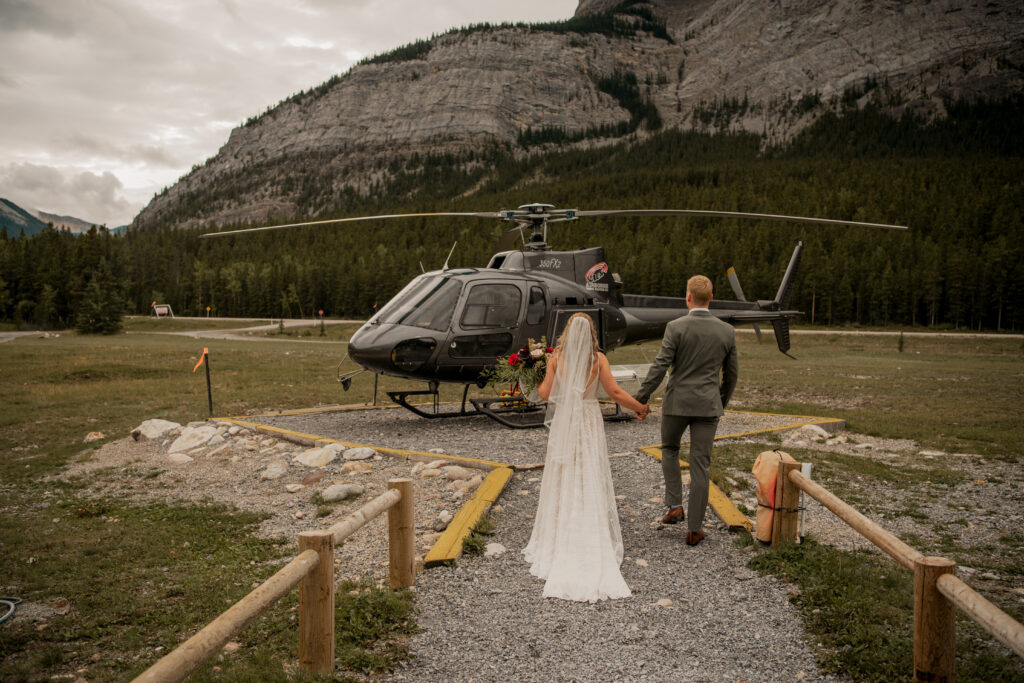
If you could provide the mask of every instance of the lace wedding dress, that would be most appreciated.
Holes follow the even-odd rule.
[[[630,597],[631,593],[620,572],[623,555],[623,546],[601,413],[597,399],[598,379],[591,349],[591,335],[585,321],[573,320],[559,360],[549,404],[554,406],[553,417],[549,410],[550,432],[538,506],[530,540],[523,553],[533,575],[546,579],[543,596],[576,601],[595,602],[599,600]],[[577,334],[576,326],[584,328]]]

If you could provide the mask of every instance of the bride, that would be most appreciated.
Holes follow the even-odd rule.
[[[597,337],[590,317],[584,313],[577,313],[570,318],[558,343],[538,392],[549,403],[548,424],[550,431],[538,507],[530,540],[523,553],[533,575],[546,579],[543,596],[569,600],[594,602],[608,598],[626,598],[632,594],[619,571],[623,556],[623,546],[607,451],[602,415],[596,398],[598,381],[612,399],[621,406],[636,411],[639,418],[644,420],[649,410],[619,387],[612,376],[608,360],[598,349]]]

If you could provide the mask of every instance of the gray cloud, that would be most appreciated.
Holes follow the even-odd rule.
[[[0,196],[10,200],[27,210],[40,209],[47,212],[73,216],[92,222],[114,227],[120,224],[121,217],[142,208],[125,199],[123,183],[112,173],[104,172],[99,174],[75,169],[68,170],[49,166],[24,163],[16,163],[0,167]]]
[[[161,3],[142,3],[126,0],[0,0],[0,35],[3,39],[3,62],[0,69],[0,195],[19,203],[10,182],[26,183],[51,171],[50,189],[24,195],[28,207],[95,220],[126,224],[153,194],[211,156],[226,142],[231,128],[296,93],[319,84],[351,67],[357,60],[461,25],[484,22],[547,20],[572,16],[577,0],[522,0],[516,3],[478,0],[295,0],[285,3],[278,0],[179,0]],[[72,182],[76,173],[86,173],[88,182]]]
[[[52,13],[49,8],[38,3],[25,0],[0,0],[0,32],[32,31],[57,36],[66,36],[72,34],[75,26],[67,17]]]

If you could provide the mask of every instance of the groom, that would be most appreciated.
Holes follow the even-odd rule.
[[[711,314],[708,307],[712,299],[712,282],[704,275],[696,275],[688,280],[686,295],[687,314],[669,323],[666,327],[661,348],[635,398],[645,405],[667,371],[671,370],[664,398],[661,428],[661,459],[665,485],[665,502],[670,508],[661,521],[665,524],[675,524],[686,519],[682,506],[682,485],[678,456],[682,434],[686,428],[690,428],[690,483],[688,505],[689,516],[686,543],[691,546],[700,543],[706,537],[701,528],[708,500],[711,451],[719,419],[733,392],[737,381],[738,367],[734,328]]]

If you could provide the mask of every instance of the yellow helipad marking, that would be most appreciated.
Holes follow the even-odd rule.
[[[338,443],[348,448],[365,447],[407,459],[424,460],[441,459],[458,462],[467,466],[491,471],[464,506],[458,512],[424,559],[424,567],[454,562],[461,556],[464,541],[500,495],[515,469],[507,464],[486,460],[349,442],[252,422],[250,418],[313,414],[320,412],[340,412],[360,410],[394,408],[399,406],[358,406],[327,406],[318,408],[283,411],[240,417],[225,417],[213,419],[251,428],[260,432],[280,435],[302,444],[312,446],[330,443]],[[745,529],[751,531],[754,525],[735,506],[714,483],[709,482],[709,505],[731,530]],[[797,428],[810,424],[843,423],[841,420],[809,416],[797,416],[747,411],[727,411],[729,412],[794,418],[806,420],[798,423],[728,435],[715,435],[717,440]],[[638,448],[660,462],[661,456],[660,444]],[[688,468],[688,463],[680,458],[680,466]]]
[[[738,530],[742,527],[748,531],[753,531],[753,523],[737,509],[735,505],[713,482],[709,482],[709,503],[714,511],[728,526],[730,530]],[[726,411],[735,413],[795,418],[804,421],[776,427],[766,428],[739,433],[723,435],[716,435],[715,440],[720,440],[776,431],[795,429],[810,424],[829,424],[840,423],[845,425],[844,421],[835,419],[810,416],[796,416],[772,413],[764,413],[749,411]],[[662,456],[660,445],[643,446],[639,450],[650,455],[660,462]],[[680,467],[689,468],[688,463],[680,458]]]
[[[424,566],[429,567],[456,560],[462,553],[463,543],[477,523],[486,513],[502,492],[504,487],[513,474],[513,468],[506,466],[494,468],[477,489],[473,496],[459,511],[424,559]]]
[[[280,435],[310,446],[329,443],[338,443],[348,448],[365,447],[407,459],[455,461],[470,467],[491,471],[467,502],[454,517],[445,531],[424,558],[424,567],[454,562],[461,556],[464,540],[497,499],[514,472],[507,464],[479,459],[428,452],[389,448],[368,444],[353,443],[256,423],[239,418],[213,418],[220,421],[246,426],[261,432]]]

